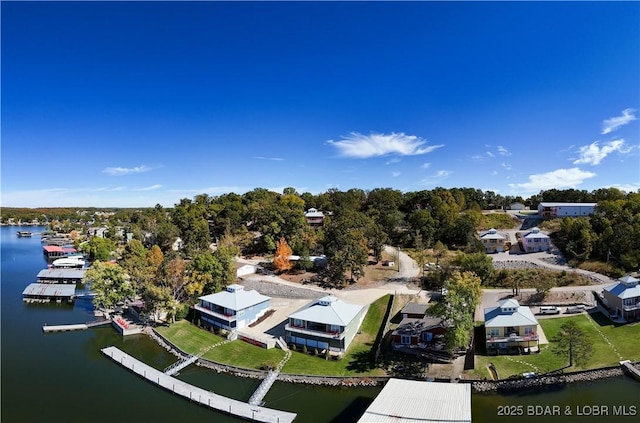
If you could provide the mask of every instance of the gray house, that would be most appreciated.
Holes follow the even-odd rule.
[[[640,291],[639,280],[629,275],[619,278],[617,283],[604,288],[603,293],[604,301],[611,313],[616,315],[627,321],[634,321],[640,319]]]
[[[365,316],[366,307],[346,303],[333,296],[326,296],[309,304],[303,308],[288,316],[289,320],[285,327],[286,342],[309,348],[316,348],[320,351],[325,350],[335,353],[344,353],[354,338]]]
[[[223,329],[230,330],[241,329],[256,321],[266,313],[270,306],[270,298],[261,294],[254,290],[245,291],[243,286],[236,284],[228,285],[226,290],[217,293],[199,297],[200,303],[195,305],[194,308],[199,316],[202,324],[206,326],[218,327]]]

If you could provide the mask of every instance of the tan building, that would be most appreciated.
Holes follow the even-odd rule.
[[[484,314],[485,319],[486,341],[487,354],[504,354],[534,351],[538,351],[539,344],[538,327],[538,322],[531,311],[529,307],[519,305],[518,301],[514,299],[507,299],[499,302],[497,307],[487,308]]]
[[[493,228],[480,236],[480,240],[485,248],[486,253],[494,253],[503,252],[507,250],[507,242],[509,241],[508,236],[498,233],[496,229]]]

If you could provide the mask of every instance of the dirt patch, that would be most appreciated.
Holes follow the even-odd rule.
[[[543,303],[549,305],[561,305],[584,304],[593,304],[594,299],[592,290],[586,289],[574,291],[576,290],[567,291],[555,290],[548,292],[542,301],[540,301],[538,296],[534,293],[524,293],[519,295],[521,304],[526,305],[530,305]]]

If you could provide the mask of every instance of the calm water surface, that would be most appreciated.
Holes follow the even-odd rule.
[[[43,324],[78,323],[95,320],[89,300],[79,300],[74,304],[24,304],[20,294],[28,284],[35,281],[37,273],[46,266],[39,237],[17,238],[18,227],[1,227],[0,231],[1,251],[1,417],[2,422],[109,422],[122,420],[168,422],[196,421],[237,422],[241,420],[198,406],[158,388],[123,369],[100,353],[101,348],[113,345],[160,370],[177,360],[144,335],[123,338],[108,326],[84,331],[44,334],[41,329]],[[609,406],[609,413],[605,421],[640,421],[640,383],[626,377],[588,384],[572,385],[562,389],[514,395],[473,395],[472,404],[473,422],[513,421],[514,417],[498,415],[511,411],[517,414],[521,410],[525,421],[603,421],[602,417],[575,416],[575,407]],[[334,388],[276,383],[265,398],[266,406],[298,413],[298,422],[355,422],[379,392],[380,388]],[[195,385],[235,399],[246,401],[258,385],[258,381],[222,375],[193,365],[181,371],[179,378]],[[539,416],[535,406],[561,406],[563,414],[559,416]],[[613,416],[613,405],[637,408],[635,416]],[[571,417],[563,413],[568,405],[574,411]],[[21,228],[37,232],[45,228]],[[505,410],[506,405],[513,406],[512,410]]]

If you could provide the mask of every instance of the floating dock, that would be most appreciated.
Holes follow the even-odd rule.
[[[165,389],[176,394],[198,403],[203,406],[236,416],[244,419],[262,422],[284,423],[293,422],[297,414],[258,406],[254,406],[247,403],[225,397],[192,385],[170,376],[143,363],[115,347],[105,347],[101,352],[126,368]]]
[[[99,320],[95,321],[81,324],[51,325],[47,325],[45,324],[42,328],[43,332],[47,333],[52,332],[72,331],[79,330],[85,330],[91,327],[93,327],[110,324],[112,322],[109,320]]]

